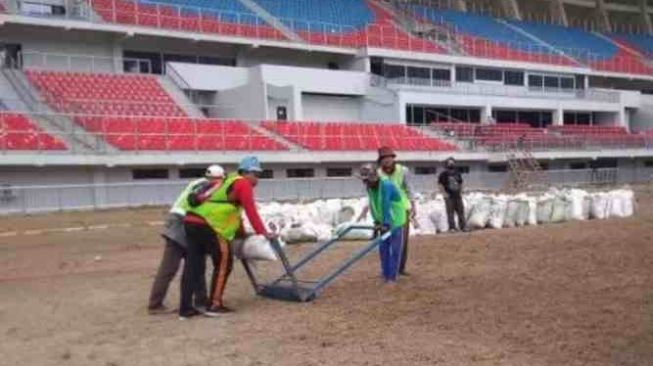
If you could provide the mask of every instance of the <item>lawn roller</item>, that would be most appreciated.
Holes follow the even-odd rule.
[[[316,248],[298,260],[296,264],[291,264],[278,240],[272,240],[271,245],[278,257],[284,269],[284,274],[269,283],[259,283],[253,270],[246,260],[242,261],[244,267],[257,295],[278,300],[300,302],[308,302],[316,299],[322,290],[341,275],[350,267],[356,263],[377,247],[391,235],[391,230],[372,239],[369,243],[329,273],[318,280],[310,281],[301,280],[294,274],[299,270],[304,267],[326,250],[340,241],[350,230],[363,230],[376,231],[373,226],[357,226],[349,226],[332,239],[321,244]],[[401,230],[400,227],[394,230]]]

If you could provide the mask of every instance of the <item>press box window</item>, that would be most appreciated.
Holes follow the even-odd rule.
[[[560,81],[560,85],[562,89],[574,89],[574,79],[572,78],[561,78]]]
[[[327,168],[327,177],[348,177],[352,176],[352,169],[350,168]]]
[[[531,87],[538,88],[542,88],[543,86],[543,77],[539,75],[529,75],[528,78],[528,86]]]
[[[179,178],[183,179],[198,178],[204,177],[206,170],[205,168],[185,168],[179,170]]]
[[[263,172],[260,173],[259,177],[262,179],[272,179],[274,176],[273,170],[269,169],[264,169]]]
[[[469,67],[456,67],[456,81],[463,82],[472,82],[474,81],[473,72],[473,68]]]
[[[478,68],[477,67],[475,76],[476,80],[488,81],[492,81],[499,82],[503,81],[503,74],[501,70],[491,69]]]
[[[548,76],[544,78],[544,86],[548,88],[559,88],[560,86],[560,79],[561,78]]]
[[[432,70],[433,76],[433,80],[448,81],[452,80],[451,79],[451,71],[447,69],[434,69]]]
[[[524,84],[524,74],[523,72],[513,71],[505,71],[504,74],[504,84],[507,85],[512,85],[523,86]]]
[[[507,172],[508,170],[508,168],[506,164],[491,164],[489,165],[488,166],[488,172]]]
[[[414,172],[415,175],[435,175],[437,171],[436,167],[425,167],[421,166],[423,167],[415,167]]]
[[[135,180],[160,179],[169,179],[169,173],[167,169],[133,169],[132,172],[132,178]]]
[[[306,168],[302,168],[304,169],[287,169],[287,177],[290,178],[311,178],[315,176],[315,172],[314,169]]]
[[[569,169],[574,170],[582,170],[587,169],[587,163],[585,162],[573,162],[569,164]]]

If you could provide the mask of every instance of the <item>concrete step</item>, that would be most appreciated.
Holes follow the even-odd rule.
[[[239,0],[242,4],[248,8],[260,17],[266,22],[271,25],[282,33],[286,37],[291,40],[297,42],[304,42],[304,40],[292,30],[262,7],[253,0]]]
[[[164,75],[158,78],[160,84],[173,99],[178,106],[190,117],[195,118],[204,118],[206,117],[199,107],[193,103],[182,89],[169,77]]]
[[[254,130],[269,138],[270,138],[280,143],[289,147],[291,151],[307,151],[304,147],[288,140],[281,136],[269,130],[262,126],[260,122],[249,122],[248,125]]]
[[[42,129],[62,139],[72,151],[80,153],[117,152],[116,148],[109,144],[101,137],[90,134],[83,128],[73,121],[73,117],[55,112],[43,99],[38,91],[29,81],[26,75],[21,70],[13,69],[3,69],[2,73],[4,77],[9,83],[20,101],[25,107],[22,111],[29,113],[32,120]]]

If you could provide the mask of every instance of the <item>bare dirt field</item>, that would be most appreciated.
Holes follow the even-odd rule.
[[[156,224],[164,217],[162,208],[0,218],[0,365],[99,365],[103,366],[152,365],[603,365],[653,365],[653,187],[637,187],[638,213],[634,218],[582,222],[412,239],[408,276],[395,285],[382,285],[377,254],[369,256],[326,290],[315,302],[304,304],[282,302],[256,297],[239,263],[227,287],[226,301],[238,311],[216,319],[196,318],[181,323],[175,315],[150,316],[145,313],[146,296],[163,249]],[[319,273],[357,248],[362,243],[348,243],[330,253],[309,271]],[[174,308],[178,300],[178,280],[174,280],[167,303]],[[288,248],[293,256],[311,247]]]

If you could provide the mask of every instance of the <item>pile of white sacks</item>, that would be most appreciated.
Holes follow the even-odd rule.
[[[604,219],[612,217],[628,217],[634,214],[634,192],[630,189],[625,188],[611,191],[590,193],[579,189],[552,189],[545,193],[536,195],[530,194],[505,195],[499,194],[474,193],[464,194],[464,200],[467,226],[472,229],[492,228],[496,229],[555,223],[573,220]],[[320,200],[308,203],[262,203],[259,208],[261,216],[271,230],[278,231],[285,242],[290,244],[328,240],[341,230],[356,224],[355,221],[367,204],[367,199],[338,199]],[[430,235],[449,231],[444,200],[440,194],[433,199],[418,197],[416,224],[411,229],[411,235]],[[344,237],[353,240],[363,240],[370,239],[371,232],[363,230],[352,230]],[[368,214],[361,223],[369,226],[372,222]]]

